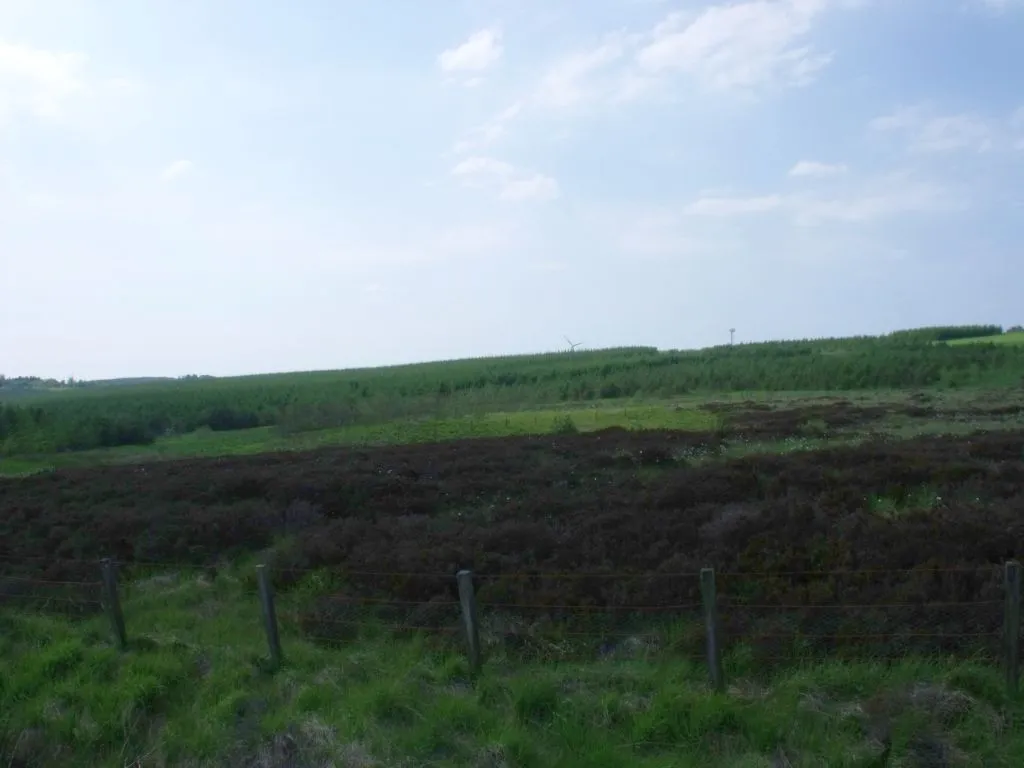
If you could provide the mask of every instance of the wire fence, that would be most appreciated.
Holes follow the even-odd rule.
[[[892,570],[716,571],[709,568],[691,572],[569,572],[453,573],[351,570],[339,567],[255,569],[252,621],[261,621],[272,665],[282,664],[289,642],[300,640],[335,648],[364,636],[421,636],[431,642],[465,648],[474,672],[495,655],[549,660],[666,657],[686,659],[706,665],[711,683],[724,686],[723,657],[758,667],[822,658],[895,660],[912,656],[975,659],[1003,665],[1009,690],[1016,694],[1019,677],[1021,566],[1013,562],[953,568],[925,567]],[[215,566],[161,562],[57,559],[0,559],[0,607],[14,611],[42,611],[77,618],[107,613],[115,643],[127,649],[132,631],[143,632],[145,627],[126,626],[121,601],[185,575],[213,583],[219,576]]]

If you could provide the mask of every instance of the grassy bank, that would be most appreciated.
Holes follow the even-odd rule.
[[[458,638],[395,637],[371,631],[330,649],[316,644],[284,621],[285,666],[273,673],[266,667],[257,607],[248,563],[244,570],[227,569],[212,580],[200,572],[158,575],[126,587],[124,605],[132,646],[123,654],[112,646],[103,616],[77,620],[0,608],[0,764],[11,766],[328,766],[875,766],[891,741],[891,765],[1017,766],[1024,751],[1023,707],[1008,700],[1000,671],[980,663],[907,660],[893,665],[805,660],[773,672],[751,668],[739,647],[724,660],[730,688],[724,693],[710,692],[702,664],[651,651],[561,664],[491,655],[480,678],[471,682]],[[944,762],[924,762],[942,754]]]

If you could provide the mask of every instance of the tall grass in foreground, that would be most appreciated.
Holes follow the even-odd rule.
[[[211,581],[204,572],[163,573],[126,585],[123,603],[132,647],[122,655],[112,645],[102,616],[73,620],[56,615],[0,607],[0,765],[67,766],[400,766],[873,766],[891,749],[892,765],[1018,766],[1024,751],[1023,706],[1008,700],[1000,671],[977,663],[908,660],[895,664],[811,661],[775,673],[752,668],[740,650],[725,659],[731,687],[724,693],[709,692],[703,666],[671,655],[642,654],[561,663],[492,657],[479,678],[471,681],[457,637],[445,642],[371,632],[326,649],[302,637],[296,626],[284,625],[285,666],[272,674],[266,666],[250,563],[243,569],[227,568]],[[948,756],[945,763],[921,762],[936,754]]]

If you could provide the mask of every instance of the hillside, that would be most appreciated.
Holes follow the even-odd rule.
[[[55,453],[125,445],[149,445],[162,436],[189,434],[202,427],[220,433],[268,426],[290,433],[427,418],[434,419],[534,408],[543,405],[567,406],[604,401],[649,401],[696,393],[727,392],[835,391],[1012,386],[1024,380],[1024,346],[982,344],[949,345],[932,342],[987,332],[984,327],[925,329],[886,336],[748,344],[691,351],[661,351],[646,347],[454,361],[373,369],[267,375],[217,379],[193,379],[115,387],[76,388],[0,404],[0,456]]]
[[[1017,676],[1007,676],[1013,564],[1024,536],[1024,346],[972,342],[978,329],[921,329],[881,338],[811,340],[680,352],[637,348],[347,371],[179,381],[48,393],[1,409],[7,454],[0,470],[0,765],[277,768],[440,766],[487,768],[566,766],[1012,766],[1024,749]],[[484,664],[475,671],[468,661],[455,571],[472,570]],[[272,583],[284,661],[270,663],[258,597],[256,564]],[[128,638],[123,650],[104,613],[101,559],[115,562]],[[710,683],[706,607],[713,604],[725,686]],[[708,568],[714,568],[714,598],[705,590]]]
[[[834,430],[858,426],[871,431],[887,410],[873,403],[837,402],[775,408],[759,403],[718,403],[724,428],[711,432],[601,430],[590,434],[566,434],[66,469],[0,483],[0,758],[10,766],[123,765],[253,768],[428,765],[481,768],[568,766],[855,766],[908,765],[1016,766],[1022,748],[1021,701],[1008,692],[1002,665],[1005,612],[1004,560],[1021,556],[1024,465],[1024,427],[954,435],[822,444]],[[486,664],[476,676],[467,665],[453,574],[461,566],[474,570]],[[725,692],[708,685],[699,569],[716,568]],[[98,559],[118,561],[129,650],[120,653],[101,610]],[[256,590],[255,563],[272,573],[285,660],[278,670],[268,664]],[[1020,416],[995,399],[953,409],[974,419]],[[899,407],[924,420],[937,401],[925,395]],[[727,442],[765,440],[734,456]],[[937,754],[957,756],[956,763],[926,762]]]

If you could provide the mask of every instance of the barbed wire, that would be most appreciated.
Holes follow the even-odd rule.
[[[674,610],[681,611],[702,609],[702,604],[698,603],[653,605],[636,605],[622,604],[600,605],[558,605],[519,603],[503,603],[481,602],[480,607],[491,609],[553,610],[591,612],[622,611],[665,611]]]
[[[12,575],[0,575],[0,583],[7,582],[13,582],[46,585],[73,586],[90,587],[99,587],[103,583],[99,581],[76,581],[58,580],[40,579],[36,578]]]
[[[776,610],[799,611],[808,610],[825,611],[829,610],[848,611],[969,608],[1004,605],[1004,600],[946,601],[920,601],[896,603],[756,603],[734,602],[726,596],[719,596],[718,607],[720,611],[733,613],[739,610]],[[576,611],[580,613],[670,611],[689,611],[702,610],[705,606],[701,602],[656,604],[561,604],[482,601],[478,600],[479,608],[491,610],[531,610]],[[438,608],[459,606],[460,602],[456,600],[413,600],[351,596],[340,594],[323,594],[314,599],[337,604],[352,605]]]
[[[879,640],[899,640],[907,638],[923,639],[927,638],[934,639],[955,638],[953,639],[991,637],[1002,637],[1002,632],[973,632],[955,633],[933,632],[907,632],[898,630],[888,633],[842,633],[828,634],[792,632],[780,633],[766,633],[744,634],[741,639],[745,641],[754,641],[760,639],[824,640],[868,639]]]
[[[453,600],[439,600],[425,601],[362,597],[352,597],[328,594],[320,596],[319,600],[327,600],[333,602],[356,605],[428,606],[432,607],[445,606],[458,606],[460,602]]]
[[[458,627],[450,626],[438,626],[388,623],[342,619],[325,619],[317,617],[313,623],[320,625],[332,625],[354,627],[368,629],[394,631],[412,631],[435,632],[448,634],[461,632]],[[305,633],[306,638],[313,636]]]
[[[780,571],[716,571],[716,577],[732,578],[737,577],[759,577],[800,576],[851,575],[908,574],[935,573],[955,573],[974,574],[980,570],[1002,568],[1004,564],[984,563],[976,566],[921,566],[908,568],[888,569],[871,568],[854,569],[808,570]]]
[[[980,571],[1003,568],[1003,564],[989,562],[971,566],[920,566],[905,568],[853,568],[802,570],[718,570],[715,577],[728,578],[770,578],[810,576],[903,575],[930,573],[976,574]],[[600,572],[548,571],[479,572],[472,570],[474,579],[482,580],[501,579],[509,580],[526,579],[644,579],[699,578],[701,570],[683,571],[604,571]],[[275,569],[280,573],[315,573],[327,571],[346,576],[420,578],[454,578],[456,571],[417,571],[353,570],[341,565],[325,565],[313,567],[302,567],[286,565]],[[218,559],[210,557],[207,563],[109,558],[117,565],[123,567],[129,566],[203,570],[218,566]],[[105,558],[78,558],[43,556],[16,556],[0,555],[0,562],[19,564],[26,562],[40,562],[51,564],[100,565]]]
[[[779,664],[789,665],[806,663],[818,665],[824,660],[819,656],[808,654],[793,653],[791,654],[756,654],[756,660],[757,664]],[[990,662],[998,661],[998,655],[989,653],[975,653],[970,656],[965,656],[965,658],[983,659]],[[853,660],[839,656],[841,660],[845,662]],[[870,660],[870,656],[865,659],[858,658],[855,660]]]
[[[826,610],[830,609],[841,610],[863,610],[886,609],[972,607],[990,605],[1004,605],[1004,600],[954,601],[928,601],[897,603],[873,603],[865,604],[823,603],[755,604],[740,602],[734,602],[729,596],[719,595],[720,602],[718,607],[723,610],[743,609],[758,610]]]
[[[33,594],[6,594],[0,593],[0,605],[9,600],[19,600],[34,601],[42,603],[54,602],[55,603],[70,604],[84,606],[95,606],[102,607],[102,601],[96,600],[82,599],[58,596],[54,596]]]

